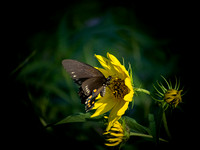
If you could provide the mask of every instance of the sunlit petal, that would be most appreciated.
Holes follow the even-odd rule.
[[[116,100],[111,97],[105,95],[104,97],[103,97],[95,103],[95,105],[93,109],[96,109],[95,113],[90,117],[95,117],[105,113],[111,110],[114,106],[115,105],[116,105],[115,101]]]
[[[122,117],[120,116],[114,115],[110,116],[109,114],[107,129],[106,127],[106,131],[110,130],[110,129],[116,121],[120,119]]]
[[[132,101],[133,95],[134,93],[133,88],[131,84],[131,79],[130,78],[126,78],[125,80],[125,84],[128,88],[129,89],[129,93],[124,96],[124,100],[130,102]]]
[[[96,55],[95,53],[95,56],[103,67],[107,70],[111,69],[109,63],[110,65],[110,61],[106,58],[100,55]]]
[[[121,143],[122,139],[123,138],[118,138],[120,137],[116,138],[110,138],[106,140],[110,142],[115,142],[120,141]]]
[[[94,67],[97,69],[107,78],[109,76],[110,76],[109,72],[106,70],[102,68]]]
[[[117,58],[113,55],[109,53],[107,53],[107,57],[111,60],[111,63],[115,65],[120,66],[121,64]]]
[[[128,107],[129,102],[123,101],[124,100],[119,100],[119,101],[112,110],[111,113],[111,117],[114,113],[115,114],[118,116],[120,116],[124,114]]]
[[[114,146],[118,145],[121,141],[117,141],[119,142],[111,143],[105,143],[106,146]]]

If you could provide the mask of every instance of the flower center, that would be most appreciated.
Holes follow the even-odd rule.
[[[123,99],[126,94],[128,94],[129,90],[127,86],[125,84],[124,80],[122,80],[118,78],[113,78],[115,79],[112,79],[109,86],[113,94],[116,98]]]

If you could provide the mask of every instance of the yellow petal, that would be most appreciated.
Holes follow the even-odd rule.
[[[107,70],[106,70],[102,68],[94,67],[101,72],[106,78],[111,75],[109,73]]]
[[[128,107],[129,102],[127,102],[123,100],[119,100],[119,101],[112,110],[110,114],[112,115],[110,116],[114,115],[121,116],[124,114]]]
[[[100,94],[98,94],[98,97],[97,95],[96,100],[100,99],[101,98],[102,98]],[[94,108],[94,107],[93,106],[93,108]]]
[[[108,116],[104,116],[105,119],[108,119]]]
[[[109,53],[107,53],[107,57],[111,60],[111,63],[115,65],[120,66],[121,64],[117,58],[113,55]]]
[[[115,56],[109,53],[107,53],[107,56],[110,60],[116,71],[118,71],[119,74],[118,75],[122,76],[119,78],[124,79],[125,77],[129,77],[129,74],[125,67],[123,66]]]
[[[118,66],[113,64],[112,67],[113,65],[114,71],[117,73],[115,73],[117,77],[123,80],[126,76],[125,76],[124,72],[121,67],[122,66]]]
[[[106,58],[100,55],[95,55],[95,56],[103,67],[105,68],[110,76],[116,76],[123,79],[125,74],[123,72],[120,66],[117,65],[121,65],[120,63],[115,56],[112,55],[111,57],[113,57],[113,60],[117,62],[112,62],[112,60]],[[108,55],[109,57],[109,52]]]
[[[95,53],[95,56],[103,67],[107,70],[110,70],[111,69],[109,63],[110,65],[110,61],[106,58],[100,55],[96,55]]]
[[[134,92],[133,89],[130,78],[127,77],[125,80],[125,84],[128,88],[129,89],[129,93],[124,96],[124,100],[128,102],[131,102],[133,97]]]
[[[116,121],[113,126],[115,128],[122,128],[122,125],[117,121]]]
[[[110,113],[108,120],[108,125],[106,129],[106,131],[110,130],[110,129],[113,125],[115,122],[116,121],[120,119],[123,114],[124,114],[128,107],[129,102],[127,102],[123,100],[118,100],[117,104],[113,107]]]
[[[97,109],[93,115],[90,117],[95,117],[105,113],[112,109],[116,103],[112,100],[114,99],[108,99],[105,97],[102,98],[98,101],[95,103],[95,107],[92,109]]]
[[[119,137],[117,138],[111,138],[107,139],[107,141],[112,142],[122,141],[122,140],[121,136],[119,139]]]
[[[111,143],[105,143],[106,146],[115,146],[119,144],[120,144],[121,141],[117,141],[119,142]]]
[[[105,103],[109,102],[107,101],[109,100],[113,100],[112,96],[110,92],[111,92],[109,88],[107,86],[106,89],[106,93],[104,97],[101,97],[99,93],[98,97],[95,99],[98,99],[98,101],[96,101],[94,107],[91,109],[98,109],[98,107],[99,107]]]
[[[125,135],[122,133],[115,133],[111,132],[110,135],[117,137],[123,137]]]
[[[108,134],[109,132],[109,134],[113,131],[118,131],[122,133],[123,132],[123,128],[121,124],[117,121],[116,120],[109,131],[104,133],[104,134]]]
[[[111,131],[117,131],[122,132],[124,131],[120,128],[113,127],[115,128],[113,128],[112,126]],[[117,121],[116,120],[116,122],[117,122]]]
[[[121,66],[122,66],[118,59],[113,55],[109,53],[107,53],[107,57],[108,57],[112,65],[112,67],[114,70],[112,71],[116,72],[114,73],[118,75],[116,76],[122,79],[124,76],[123,70],[122,70]]]
[[[119,110],[117,114],[117,115],[122,116],[128,108],[129,102],[125,102],[123,106],[122,104],[122,106]]]
[[[111,127],[112,127],[115,122],[116,121],[120,119],[122,117],[120,116],[114,116],[110,117],[110,115],[108,119],[108,124],[106,130],[107,131],[109,131]]]

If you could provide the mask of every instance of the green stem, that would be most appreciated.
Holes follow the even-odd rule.
[[[148,138],[153,138],[153,136],[151,135],[144,134],[140,133],[130,132],[130,136],[138,136]],[[167,140],[160,138],[159,139],[159,140],[165,142],[169,142]]]
[[[163,111],[163,118],[162,118],[164,126],[166,133],[169,138],[170,139],[171,139],[171,135],[169,130],[168,127],[166,118],[165,111]]]
[[[134,88],[135,91],[142,92],[146,94],[150,95],[150,92],[148,90],[140,88]]]

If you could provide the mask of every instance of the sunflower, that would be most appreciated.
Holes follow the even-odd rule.
[[[157,82],[157,84],[161,90],[158,90],[158,89],[155,85],[154,88],[155,89],[157,93],[156,94],[159,98],[160,99],[153,98],[157,101],[161,103],[164,110],[166,110],[168,107],[169,106],[172,108],[176,108],[179,103],[182,102],[182,96],[185,95],[180,93],[184,90],[179,90],[180,86],[180,80],[178,83],[176,78],[176,82],[173,88],[171,81],[168,82],[163,76],[161,76],[164,80],[165,81],[167,86],[164,86],[161,82]]]
[[[108,141],[104,144],[107,146],[116,146],[120,144],[120,143],[124,143],[125,142],[129,139],[130,135],[129,131],[126,127],[125,124],[120,124],[120,122],[116,121],[110,129],[110,130],[103,133],[106,137],[106,141]],[[104,117],[107,119],[107,116]]]
[[[104,74],[105,77],[111,76],[112,78],[109,85],[106,88],[106,93],[104,97],[98,97],[94,107],[92,108],[97,110],[95,112],[91,117],[95,117],[110,111],[110,113],[108,119],[108,125],[106,129],[106,131],[110,130],[110,129],[116,121],[120,119],[127,109],[130,101],[131,103],[132,101],[134,93],[134,92],[132,84],[132,77],[130,77],[129,73],[126,69],[124,65],[121,64],[117,58],[113,55],[109,53],[107,53],[107,58],[104,57],[100,55],[95,55],[95,56],[102,66],[103,68],[95,68],[97,69]]]

